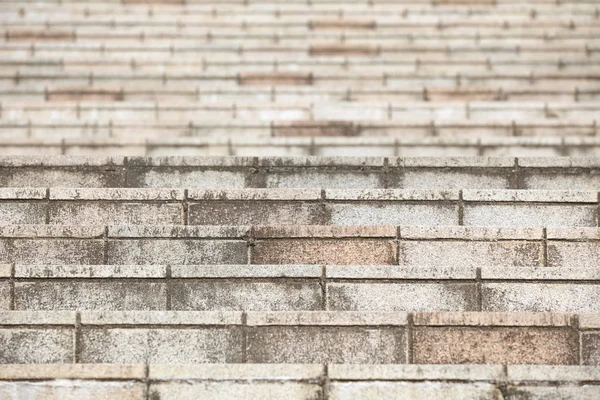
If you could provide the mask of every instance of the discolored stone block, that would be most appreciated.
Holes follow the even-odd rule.
[[[362,382],[336,382],[332,383],[329,391],[329,399],[335,400],[352,399],[420,399],[447,400],[478,400],[482,399],[495,400],[503,400],[502,392],[494,385],[489,383],[457,383],[435,382],[406,382],[364,381]]]
[[[405,362],[405,339],[404,327],[379,327],[375,326],[367,327],[319,326],[268,326],[266,327],[254,327],[248,331],[247,346],[247,352],[248,362],[255,363],[363,363],[374,364],[401,363]]]
[[[15,224],[42,224],[46,223],[46,204],[41,202],[0,202],[0,224],[6,225]]]
[[[103,239],[47,239],[41,238],[39,239],[8,239],[0,240],[0,259],[17,263],[31,264],[104,264],[104,260]]]
[[[0,382],[0,398],[9,400],[16,399],[27,399],[34,400],[53,399],[70,400],[93,399],[116,400],[142,400],[146,398],[146,386],[143,382],[127,381],[93,381],[71,380],[62,379],[53,381],[28,381]]]
[[[224,240],[186,240],[180,239],[176,240],[160,239],[142,239],[138,240],[108,240],[108,264],[239,264],[247,264],[247,246],[244,241]]]
[[[124,364],[141,363],[173,364],[208,363],[242,363],[242,334],[240,329],[235,327],[215,327],[182,329],[165,327],[157,329],[147,328],[82,328],[81,343],[81,363],[120,363]]]
[[[590,333],[584,333],[581,335],[582,357],[582,363],[585,365],[600,365],[600,333],[596,332],[592,332]]]
[[[2,328],[0,331],[0,364],[26,364],[33,363],[37,364],[50,363],[72,363],[74,359],[73,347],[74,343],[74,330],[70,328],[33,328],[29,329],[19,328]]]
[[[15,283],[15,310],[108,310],[118,311],[125,310],[165,310],[167,297],[165,284],[150,281],[130,280],[111,280],[79,281],[47,281],[19,282]]]
[[[173,310],[204,310],[208,311],[217,310],[227,311],[248,310],[321,310],[323,301],[320,286],[318,280],[306,281],[275,280],[268,282],[257,280],[247,280],[237,279],[233,280],[217,279],[209,280],[179,280],[172,283],[171,290],[171,306]]]
[[[377,239],[275,239],[273,240],[262,240],[256,241],[252,250],[252,264],[291,264],[295,263],[306,264],[363,264],[367,265],[376,264],[396,264],[396,244],[393,240]]]
[[[275,201],[210,201],[189,205],[189,223],[193,225],[317,225],[327,223],[325,210],[322,205],[317,202]]]
[[[429,327],[415,327],[413,334],[413,354],[414,362],[418,364],[462,364],[466,363],[483,364],[576,364],[578,351],[578,334],[569,328],[516,327],[464,327],[433,326]]]
[[[70,202],[51,202],[49,206],[49,224],[55,224],[74,225],[79,223],[83,223],[89,225],[106,225],[111,224],[134,225],[175,225],[183,223],[183,207],[181,204],[165,203],[126,203],[92,202],[88,201],[76,202],[68,201]]]
[[[244,382],[234,381],[207,381],[189,382],[184,383],[176,382],[166,382],[154,383],[150,385],[150,399],[172,399],[191,400],[200,398],[205,399],[221,399],[225,400],[250,399],[283,399],[316,400],[322,398],[322,389],[320,384],[289,381],[277,381],[273,382],[259,381],[248,381]]]

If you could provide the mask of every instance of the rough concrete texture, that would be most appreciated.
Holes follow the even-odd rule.
[[[118,363],[122,364],[141,363],[176,364],[189,363],[237,363],[242,362],[242,334],[238,328],[229,327],[209,328],[198,329],[155,329],[133,328],[83,328],[81,336],[81,362],[88,363]]]
[[[252,381],[244,382],[222,382],[215,381],[211,382],[199,382],[187,383],[175,382],[155,383],[150,386],[150,399],[176,399],[189,400],[201,398],[204,399],[222,399],[226,400],[245,399],[257,399],[266,400],[280,398],[307,400],[317,400],[322,398],[323,390],[319,384],[299,382],[256,382]]]
[[[507,327],[488,329],[472,327],[416,327],[413,332],[413,352],[414,362],[420,364],[445,364],[468,363],[495,364],[575,364],[577,360],[578,337],[576,333],[568,329],[555,328]]]
[[[308,282],[291,281],[259,282],[248,282],[240,281],[234,282],[223,280],[210,280],[208,281],[188,281],[174,283],[171,288],[172,292],[171,304],[172,310],[262,310],[266,311],[271,310],[277,311],[294,310],[321,310],[323,302],[321,288],[318,281]]]
[[[31,328],[27,329],[13,328],[8,329],[0,329],[0,363],[5,364],[34,363],[73,363],[73,347],[75,338],[73,329],[67,328],[48,329],[46,328]]]
[[[348,399],[398,399],[402,398],[411,399],[429,399],[436,400],[453,399],[460,400],[458,399],[478,400],[482,399],[491,400],[503,400],[502,392],[497,387],[492,384],[486,383],[470,383],[418,382],[335,382],[331,386],[328,398],[337,400]]]
[[[596,224],[597,205],[531,205],[523,204],[515,205],[511,204],[493,205],[484,205],[466,204],[464,208],[464,225],[489,226],[593,226]]]
[[[146,387],[143,383],[134,381],[128,382],[113,382],[91,381],[68,380],[60,379],[60,380],[41,382],[0,382],[0,397],[4,400],[14,400],[29,399],[33,400],[56,399],[70,400],[91,399],[122,400],[141,400],[145,398]]]
[[[317,264],[396,264],[396,243],[390,240],[368,239],[345,239],[341,240],[327,239],[279,239],[275,240],[260,240],[255,242],[252,251],[252,264],[287,264],[294,263]]]
[[[253,328],[248,331],[247,346],[248,363],[357,363],[378,364],[401,363],[405,362],[405,343],[406,339],[404,329],[399,327],[390,328],[386,327],[350,327],[271,326]]]
[[[189,205],[189,223],[193,225],[316,225],[329,223],[326,215],[326,211],[322,205],[316,202],[287,202],[269,201],[264,202],[254,201],[211,201],[202,203],[193,204]]]

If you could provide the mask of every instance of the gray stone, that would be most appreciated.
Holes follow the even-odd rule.
[[[315,280],[311,281],[274,280],[270,282],[266,282],[246,280],[212,280],[190,280],[173,282],[171,288],[171,307],[175,310],[269,310],[277,311],[282,310],[321,310],[323,302],[319,281]]]
[[[15,310],[21,310],[160,310],[166,309],[167,296],[165,283],[155,283],[149,281],[112,280],[78,281],[68,282],[62,281],[49,281],[19,282],[15,283]]]
[[[128,224],[133,225],[145,224],[150,225],[177,225],[183,223],[183,205],[174,203],[141,203],[125,202],[113,203],[103,201],[99,202],[81,201],[54,201],[49,204],[49,223],[68,225],[80,223],[88,225]]]
[[[5,280],[0,279],[0,310],[10,310],[11,306],[11,288],[9,282]]]
[[[0,224],[6,225],[15,224],[42,224],[46,223],[46,204],[41,202],[0,202]]]
[[[557,241],[549,241],[547,246],[548,258],[548,266],[553,267],[566,267],[595,268],[600,262],[600,249],[599,242],[579,242]]]
[[[243,241],[221,240],[189,240],[147,239],[145,240],[108,240],[108,264],[165,264],[169,263],[176,264],[247,264],[247,244]]]
[[[515,283],[504,282],[500,283],[482,283],[482,311],[503,312],[600,312],[600,285],[570,283],[566,284],[556,283]]]
[[[92,239],[83,240],[75,239],[5,239],[0,241],[0,260],[9,261],[26,264],[104,264],[103,247],[103,240],[99,239],[92,240]]]
[[[208,201],[189,205],[189,223],[193,225],[316,225],[328,223],[323,205],[316,202],[284,201]]]
[[[509,400],[517,400],[521,399],[534,400],[559,399],[564,400],[594,400],[600,398],[600,386],[594,385],[575,385],[571,386],[567,384],[562,384],[559,386],[539,387],[523,385],[515,386],[508,386],[506,390],[504,399]]]
[[[358,202],[346,203],[329,203],[325,204],[326,212],[330,217],[330,223],[337,225],[430,225],[434,226],[443,225],[458,225],[458,205],[444,205],[435,203],[425,204],[407,204],[392,202],[378,201],[367,203]]]
[[[476,284],[448,283],[360,283],[344,282],[342,283],[331,283],[327,284],[328,309],[344,311],[477,311],[477,306]]]
[[[124,364],[139,363],[185,364],[194,363],[242,363],[242,334],[240,328],[228,327],[213,328],[202,328],[179,329],[175,328],[152,329],[138,328],[108,328],[104,329],[92,328],[82,328],[81,345],[81,362],[88,363],[120,363]]]
[[[40,364],[43,363],[72,363],[74,360],[74,352],[73,354],[75,335],[73,328],[37,328],[33,329],[11,328],[0,329],[0,364],[7,364],[34,363]]]
[[[403,327],[381,327],[373,326],[369,327],[335,326],[262,326],[249,329],[247,339],[247,352],[248,362],[255,363],[357,363],[378,364],[401,363],[405,362],[405,333]]]
[[[461,400],[503,400],[502,392],[493,384],[485,383],[457,383],[435,382],[380,382],[375,381],[371,382],[332,382],[329,394],[329,398],[333,400],[354,399],[374,400],[379,399],[419,399],[444,400],[448,399]]]
[[[519,204],[487,205],[466,203],[464,207],[464,215],[463,220],[465,225],[488,226],[595,226],[597,207],[593,205],[556,205],[558,204],[532,205],[523,203]]]
[[[146,387],[144,383],[132,381],[126,382],[95,381],[66,380],[63,379],[54,381],[30,382],[25,381],[13,382],[0,382],[0,398],[8,400],[28,399],[33,400],[55,399],[68,400],[95,399],[114,400],[142,400],[146,399],[145,391]]]
[[[161,169],[148,168],[150,169],[132,169],[128,170],[127,175],[128,182],[131,187],[160,188],[185,187],[188,188],[204,188],[211,189],[216,187],[223,188],[245,188],[245,174],[242,172],[234,171],[206,170],[177,168]]]
[[[233,382],[205,381],[207,382],[187,382],[183,383],[177,382],[154,383],[150,385],[150,399],[177,399],[186,400],[200,399],[214,400],[261,399],[266,400],[279,399],[317,400],[322,398],[322,390],[320,385],[315,383],[291,382],[267,382],[263,381]]]

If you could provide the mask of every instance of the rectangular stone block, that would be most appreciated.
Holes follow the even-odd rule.
[[[522,241],[458,241],[446,240],[428,241],[412,240],[410,241],[400,241],[399,246],[399,264],[410,266],[455,266],[460,265],[470,267],[505,266],[526,267],[543,265],[543,249],[541,243]]]
[[[26,364],[33,363],[37,364],[48,363],[72,363],[74,360],[74,345],[75,337],[74,328],[66,328],[0,328],[0,364]]]
[[[374,56],[378,54],[380,50],[377,46],[365,45],[351,45],[329,44],[320,44],[316,45],[311,45],[309,49],[309,55],[312,56]]]
[[[0,279],[0,310],[10,310],[12,301],[12,297],[11,288],[9,283],[8,280],[6,280]]]
[[[166,284],[157,282],[134,280],[125,280],[109,279],[111,280],[78,281],[49,281],[15,282],[15,310],[104,310],[111,311],[134,310],[165,310],[167,301]]]
[[[165,278],[167,266],[154,264],[152,265],[46,265],[42,266],[36,265],[17,264],[14,268],[15,269],[14,278],[45,278],[50,279],[71,278],[109,278],[113,279],[124,278]]]
[[[223,188],[245,188],[246,173],[241,171],[225,170],[209,170],[198,168],[187,168],[183,167],[179,168],[173,168],[129,168],[127,171],[127,180],[129,187],[152,188],[170,188],[174,187],[197,188],[204,188],[211,189],[216,187]]]
[[[478,204],[466,203],[464,207],[464,214],[463,220],[465,225],[486,226],[596,226],[596,220],[597,206],[591,205],[525,204],[527,203],[515,204]]]
[[[0,241],[0,260],[9,261],[17,263],[30,264],[104,264],[103,239],[4,239]]]
[[[425,283],[411,282],[407,283],[397,282],[376,283],[372,282],[332,282],[327,285],[328,310],[351,311],[477,311],[477,289],[475,283]]]
[[[73,102],[86,101],[84,102],[120,101],[124,101],[124,92],[121,88],[99,87],[89,88],[91,87],[65,87],[63,88],[49,88],[45,93],[46,101],[67,102]]]
[[[451,280],[455,279],[470,280],[475,280],[477,276],[476,268],[463,266],[443,267],[434,266],[430,267],[386,265],[384,266],[346,265],[340,266],[328,265],[325,272],[327,278],[338,279],[377,280],[377,279],[388,280]]]
[[[588,242],[560,241],[549,241],[547,246],[548,256],[548,267],[566,267],[595,268],[600,262],[600,242],[592,241]]]
[[[34,201],[26,202],[0,202],[0,223],[4,225],[19,224],[46,224],[46,204],[41,202]]]
[[[377,239],[277,239],[273,240],[259,240],[254,243],[251,263],[256,264],[290,264],[294,263],[309,264],[362,264],[366,265],[383,264],[396,264],[396,253],[397,245],[393,240]]]
[[[193,225],[318,225],[328,223],[323,205],[316,202],[286,201],[210,201],[201,203],[189,204],[189,223]]]
[[[79,167],[48,167],[44,168],[36,167],[20,167],[4,168],[0,173],[0,184],[4,187],[94,187],[98,188],[103,187],[121,187],[124,181],[123,177],[124,173],[122,167],[114,166],[89,166],[83,165]]]
[[[583,365],[600,365],[600,333],[596,332],[592,332],[588,333],[581,333],[581,351],[582,359],[581,361]]]
[[[295,264],[291,265],[207,265],[203,266],[193,265],[171,265],[171,276],[174,278],[317,278],[321,278],[323,274],[323,267],[319,265],[310,265]]]
[[[522,283],[512,282],[490,283],[484,282],[481,287],[482,311],[507,312],[590,312],[600,313],[600,286],[595,284],[559,283],[546,282],[542,283]]]
[[[512,365],[507,367],[507,379],[514,381],[545,382],[552,381],[567,381],[571,383],[597,381],[600,376],[600,369],[593,366],[563,366],[541,365]]]
[[[351,326],[262,326],[249,329],[247,340],[247,352],[248,362],[255,363],[363,363],[374,364],[401,363],[405,362],[405,331],[403,327]]]
[[[127,203],[123,202],[115,203],[102,201],[98,202],[84,201],[54,201],[49,204],[49,223],[69,225],[80,223],[91,225],[106,225],[110,224],[135,225],[176,225],[184,223],[183,218],[183,205],[174,203]]]
[[[317,383],[310,383],[287,381],[282,382],[278,381],[273,382],[259,381],[237,382],[201,381],[199,382],[187,382],[183,383],[177,382],[152,383],[150,386],[150,398],[191,400],[196,399],[233,400],[240,399],[287,399],[314,400],[322,398],[322,387]]]
[[[240,327],[227,327],[214,327],[179,329],[174,327],[154,328],[100,328],[86,327],[82,328],[81,341],[81,363],[119,363],[123,364],[140,363],[175,364],[206,363],[242,363],[242,333]]]
[[[0,398],[8,400],[27,399],[35,400],[52,399],[72,400],[89,399],[122,400],[142,400],[146,398],[146,387],[144,383],[134,381],[124,382],[67,380],[62,379],[56,381],[26,382],[28,381],[6,382],[0,382]]]
[[[176,240],[160,239],[141,239],[139,240],[109,240],[107,254],[109,264],[229,264],[246,264],[248,251],[245,241],[223,240],[204,240],[180,239]]]
[[[359,133],[352,122],[346,121],[274,121],[272,124],[272,135],[275,137],[315,137],[332,136],[336,137],[343,136],[357,136]]]
[[[271,310],[275,311],[292,310],[323,310],[323,300],[319,281],[315,279],[311,281],[282,279],[267,281],[238,279],[234,280],[219,279],[199,280],[174,280],[171,287],[171,306],[173,310],[204,310],[208,311],[219,310],[225,311],[250,310]]]
[[[596,190],[600,189],[600,183],[597,172],[573,169],[563,169],[565,170],[556,169],[550,172],[543,171],[531,168],[523,168],[522,173],[523,185],[525,189],[546,190]]]
[[[331,364],[328,369],[328,376],[333,381],[421,381],[426,380],[435,381],[439,380],[446,381],[470,381],[470,382],[495,380],[497,381],[506,380],[506,375],[501,365],[425,365],[403,364],[389,365]]]
[[[533,400],[556,399],[567,399],[590,400],[598,399],[600,395],[600,386],[594,385],[577,385],[561,384],[558,386],[540,387],[525,385],[514,386],[510,385],[506,388],[504,399],[512,400],[521,399]]]
[[[576,364],[578,351],[578,336],[576,332],[569,328],[519,327],[464,327],[436,326],[422,327],[414,327],[413,334],[413,361],[418,364],[454,364],[463,363],[486,364]]]
[[[402,188],[427,189],[463,189],[467,188],[474,189],[507,189],[511,187],[510,175],[509,171],[504,172],[499,170],[473,169],[463,169],[421,168],[408,168],[403,170],[402,183]]]
[[[0,380],[27,381],[60,379],[83,380],[103,380],[124,381],[141,380],[145,378],[146,374],[144,365],[113,365],[91,364],[55,364],[51,365],[43,364],[7,364],[5,365],[0,365]]]
[[[425,204],[409,204],[396,202],[376,201],[378,202],[327,203],[325,206],[326,214],[329,218],[329,223],[336,225],[430,225],[434,226],[445,225],[458,225],[458,205],[446,205],[433,203]]]
[[[295,85],[312,85],[312,74],[308,73],[294,72],[243,72],[238,75],[238,84],[241,86],[269,86],[284,85],[288,86]]]
[[[268,172],[266,178],[266,188],[333,188],[342,189],[385,188],[385,179],[384,174],[380,171],[372,171],[367,169],[366,171],[344,170],[330,170],[313,168],[313,169],[304,168],[299,170],[273,170]]]
[[[478,400],[483,399],[498,400],[503,399],[502,393],[495,385],[488,383],[458,383],[436,382],[387,382],[367,381],[365,382],[336,382],[332,383],[329,391],[329,399],[335,400],[352,399],[421,399],[443,400],[445,399],[462,400]]]

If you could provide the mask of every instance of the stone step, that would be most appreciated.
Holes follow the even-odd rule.
[[[386,224],[431,226],[448,225],[509,227],[548,226],[599,227],[600,195],[599,191],[487,190],[330,189],[156,189],[132,188],[127,189],[77,188],[1,188],[0,193],[0,224],[109,225],[271,225],[381,225]]]
[[[8,364],[23,363],[156,363],[160,364],[233,363],[345,363],[368,364],[514,364],[595,365],[599,363],[597,347],[600,316],[595,314],[535,313],[496,313],[474,312],[461,313],[349,312],[219,312],[131,311],[127,312],[85,311],[8,311],[0,314],[0,337],[9,345],[0,352],[0,363]]]
[[[225,138],[212,137],[151,139],[140,137],[136,139],[119,139],[102,138],[0,140],[0,156],[48,155],[87,156],[121,155],[126,156],[240,156],[244,157],[287,156],[309,156],[326,157],[340,155],[365,157],[399,157],[426,158],[448,156],[459,158],[492,157],[517,157],[521,159],[536,157],[588,157],[595,158],[600,156],[600,137],[573,136],[559,137],[441,137],[411,138],[377,137],[317,136],[301,137],[307,125],[303,122],[271,127],[272,131],[290,133],[292,137],[264,137],[246,138],[238,131],[236,136]],[[333,123],[325,122],[309,124],[309,135],[313,125],[320,132],[331,129],[338,133],[350,132],[352,124],[345,121],[339,121]]]
[[[526,158],[433,157],[429,158],[339,157],[105,157],[14,156],[0,158],[0,187],[135,188],[187,188],[194,189],[289,188],[369,189],[395,188],[412,189],[518,189],[541,190],[599,190],[600,159],[592,157],[572,158]]]
[[[101,311],[159,310],[190,311],[403,311],[419,312],[448,311],[521,312],[559,312],[600,313],[600,270],[592,267],[524,267],[488,266],[480,268],[463,266],[447,267],[344,265],[60,265],[33,265],[17,264],[0,267],[0,293],[6,293],[0,300],[0,309],[24,311],[94,310]]]
[[[6,225],[0,227],[0,256],[3,262],[40,265],[67,264],[99,265],[124,264],[146,265],[151,264],[284,264],[397,265],[415,267],[480,267],[495,266],[518,267],[579,267],[592,268],[600,262],[599,228],[552,227],[544,228],[518,228],[443,226],[435,227],[413,226],[251,226],[95,225]]]
[[[516,400],[525,397],[534,400],[551,398],[591,400],[600,397],[599,374],[597,366],[508,365],[377,365],[337,364],[202,364],[195,365],[119,364],[106,365],[90,364],[71,365],[67,364],[17,364],[0,366],[0,395],[6,395],[9,399],[20,398],[39,399],[51,397],[66,399],[145,400],[147,395],[151,398],[191,400],[196,398],[233,400],[241,398],[264,399],[283,398],[303,399],[328,398],[332,400],[380,398],[395,398],[468,400],[480,399],[501,400]]]

